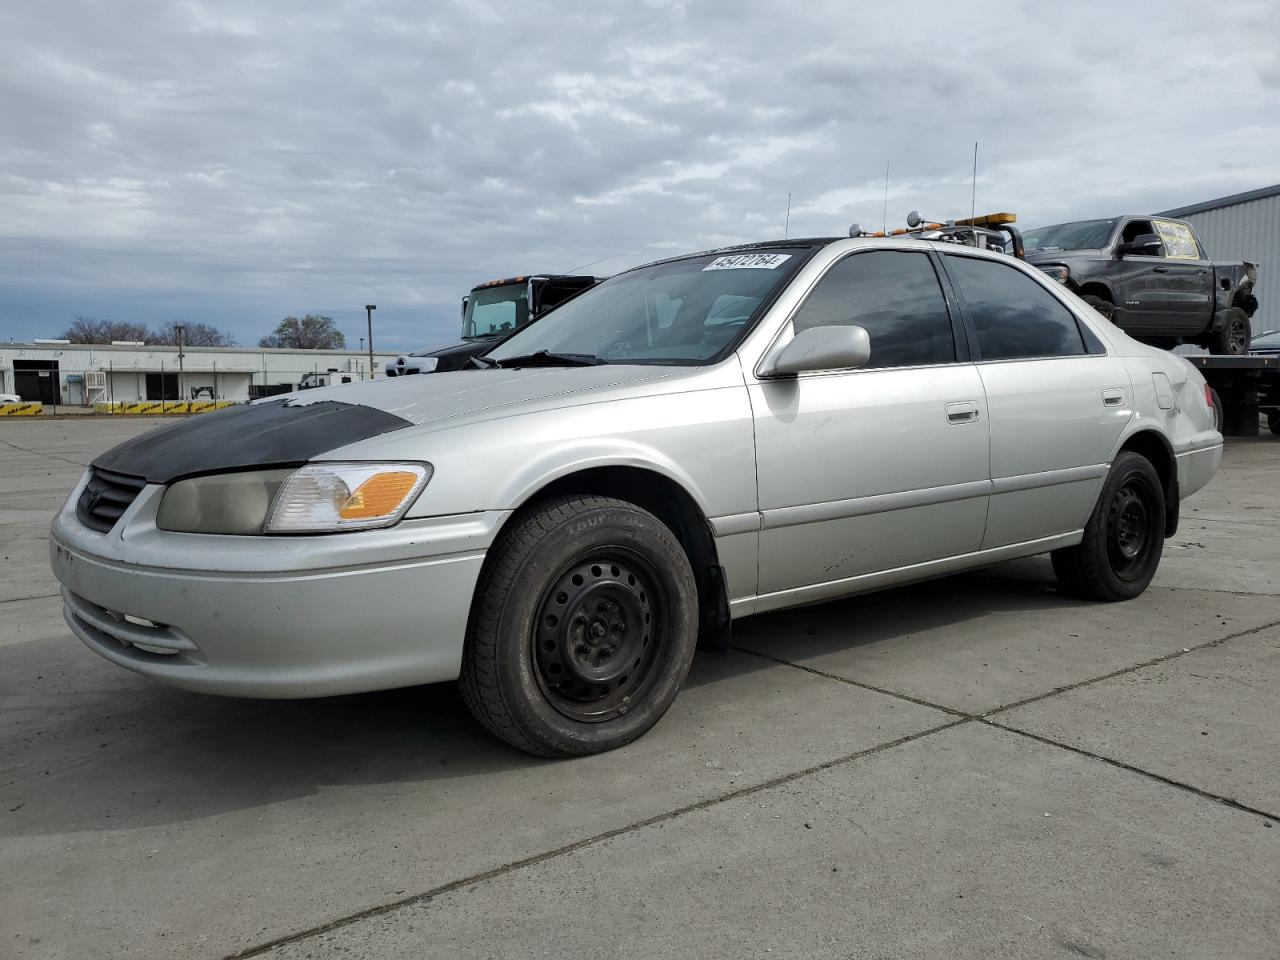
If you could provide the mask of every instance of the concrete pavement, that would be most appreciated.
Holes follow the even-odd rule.
[[[1218,479],[1184,507],[1184,522],[1150,591],[1130,604],[1096,606],[1059,597],[1043,559],[738,624],[731,655],[701,657],[670,715],[643,741],[607,756],[549,764],[508,750],[477,729],[450,686],[305,702],[230,701],[165,689],[102,661],[69,636],[45,558],[48,517],[95,452],[154,424],[99,419],[0,424],[0,554],[8,558],[0,593],[0,957],[455,956],[557,955],[921,957],[1276,957],[1280,936],[1280,764],[1273,762],[1280,744],[1280,552],[1275,510],[1280,444],[1267,440],[1232,443]]]

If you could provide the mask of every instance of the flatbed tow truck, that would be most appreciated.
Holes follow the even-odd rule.
[[[1280,437],[1280,355],[1183,354],[1184,358],[1199,369],[1211,389],[1220,432],[1227,436],[1258,436],[1261,431],[1261,415],[1266,414],[1270,431]],[[849,230],[852,236],[899,236],[960,244],[1001,251],[1019,259],[1026,259],[1025,246],[1013,213],[1003,212],[944,222],[927,222],[914,210],[907,218],[907,227],[889,231],[865,232],[856,224]],[[1141,334],[1130,333],[1137,339],[1146,341]]]

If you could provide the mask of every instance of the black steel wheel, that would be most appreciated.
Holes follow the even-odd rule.
[[[1065,592],[1088,599],[1111,601],[1130,599],[1141,594],[1153,578],[1162,555],[1165,525],[1164,489],[1153,465],[1144,457],[1132,451],[1124,451],[1116,458],[1106,479],[1098,501],[1086,525],[1080,545],[1054,551],[1051,556],[1060,586]]]
[[[543,756],[575,756],[601,752],[629,743],[651,728],[667,710],[687,675],[696,647],[698,623],[697,588],[687,556],[675,534],[656,517],[632,503],[598,496],[571,496],[548,500],[522,511],[492,547],[475,592],[459,684],[472,713],[491,731],[514,746]]]
[[[539,686],[555,708],[569,718],[592,723],[605,722],[626,713],[633,701],[644,697],[656,676],[655,665],[662,655],[663,617],[666,607],[659,582],[648,562],[642,557],[617,547],[588,553],[570,564],[545,593],[531,641]]]
[[[1148,560],[1152,538],[1157,535],[1157,526],[1163,523],[1163,519],[1152,515],[1157,502],[1156,490],[1141,473],[1134,472],[1114,494],[1108,509],[1106,532],[1108,555],[1113,573],[1122,580],[1131,581],[1143,574]]]

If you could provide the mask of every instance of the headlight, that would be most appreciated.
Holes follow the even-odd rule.
[[[268,533],[315,533],[388,526],[397,522],[409,508],[430,478],[430,465],[418,463],[391,464],[333,463],[308,465],[291,474],[279,490],[264,529]]]
[[[281,486],[294,470],[285,469],[205,476],[180,481],[171,485],[164,494],[157,516],[156,526],[167,531],[249,535],[261,534],[269,510]]]
[[[1069,276],[1069,269],[1064,265],[1046,265],[1038,268],[1045,273],[1058,282],[1063,284],[1067,283]]]
[[[309,465],[299,469],[268,470],[200,477],[175,483],[165,492],[157,516],[157,527],[168,531],[239,535],[336,532],[392,525],[400,520],[431,477],[431,465],[419,463],[395,464],[333,463]]]

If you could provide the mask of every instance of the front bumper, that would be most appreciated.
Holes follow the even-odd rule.
[[[389,529],[311,537],[239,537],[168,533],[154,527],[162,487],[147,487],[107,535],[84,527],[74,513],[79,487],[53,522],[50,545],[52,569],[63,586],[64,614],[73,632],[94,651],[116,664],[184,689],[228,695],[279,698],[324,696],[450,680],[458,676],[471,599],[485,553],[505,513],[495,512],[407,521]]]

